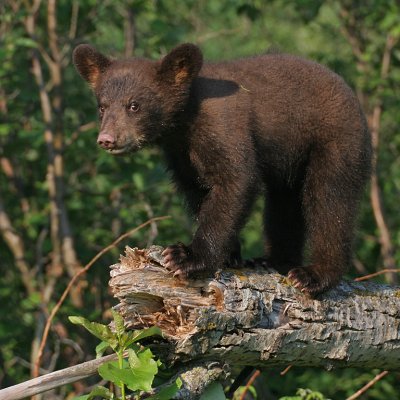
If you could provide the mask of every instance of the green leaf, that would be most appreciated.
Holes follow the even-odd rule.
[[[82,317],[74,316],[70,316],[69,319],[73,324],[81,325],[85,328],[92,334],[101,340],[106,342],[114,349],[118,346],[118,341],[115,334],[111,330],[108,326],[95,322],[91,322],[86,319]]]
[[[98,369],[99,374],[102,378],[115,384],[120,387],[123,385],[126,380],[129,380],[129,374],[131,374],[131,370],[126,368],[121,370],[118,365],[118,361],[111,361],[101,365]]]
[[[129,382],[125,382],[129,389],[134,390],[139,390],[150,391],[151,389],[154,378],[158,371],[158,363],[153,359],[153,355],[150,349],[146,349],[136,354],[132,349],[128,349],[128,359],[129,365],[131,369],[132,374],[132,378]]]
[[[178,377],[175,382],[174,382],[170,385],[161,389],[158,393],[149,397],[148,396],[148,400],[170,400],[178,391],[181,387],[182,386],[182,382],[180,378]]]
[[[128,334],[128,338],[124,345],[126,347],[125,348],[134,343],[148,337],[155,336],[155,335],[162,336],[162,332],[160,328],[159,328],[155,326],[141,330],[130,331]]]
[[[1,124],[3,125],[0,125],[0,136],[5,136],[9,135],[9,134],[11,130],[10,126],[5,124]]]
[[[200,400],[226,400],[226,399],[223,388],[221,384],[216,382],[212,382],[206,389],[203,393],[200,398]]]
[[[102,341],[97,345],[95,351],[96,349],[96,358],[100,358],[104,353],[108,347],[110,347],[109,343],[105,341]]]
[[[129,366],[124,359],[124,367],[120,369],[117,362],[115,361],[108,362],[102,365],[97,369],[103,379],[113,382],[117,386],[122,387],[122,385],[126,385],[130,390],[135,391],[139,390],[150,391],[154,377],[158,370],[157,363],[153,358],[151,351],[147,349],[137,355],[133,350],[129,349]]]
[[[143,191],[144,187],[144,182],[143,175],[139,173],[134,173],[132,177],[136,187],[138,191]]]
[[[308,389],[299,388],[296,392],[296,396],[285,396],[280,398],[279,400],[328,400],[322,393]]]
[[[101,396],[106,399],[113,399],[114,395],[113,394],[110,390],[106,388],[101,386],[97,386],[97,387],[93,389],[90,393],[90,399],[95,397],[96,396]]]
[[[108,399],[112,400],[114,397],[113,393],[106,388],[101,386],[98,386],[92,390],[88,395],[80,396],[73,399],[74,400],[91,400],[98,396],[100,396],[104,399]]]

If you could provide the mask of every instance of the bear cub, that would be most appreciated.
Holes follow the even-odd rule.
[[[111,154],[131,153],[151,144],[161,147],[176,185],[186,198],[188,208],[197,221],[198,227],[189,246],[180,243],[166,247],[163,255],[166,266],[180,277],[189,277],[196,273],[240,263],[239,233],[245,223],[257,195],[262,192],[266,200],[264,222],[266,255],[269,265],[290,278],[296,288],[314,296],[336,285],[351,261],[351,251],[357,207],[370,174],[371,162],[371,141],[366,121],[356,96],[340,77],[322,65],[287,54],[271,54],[218,63],[203,63],[202,51],[194,44],[182,44],[157,61],[140,58],[113,61],[92,47],[84,44],[74,50],[73,59],[78,72],[88,82],[96,95],[101,127],[96,143]],[[303,267],[303,256],[307,261]]]

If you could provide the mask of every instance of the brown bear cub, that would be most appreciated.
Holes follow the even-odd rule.
[[[150,144],[158,145],[163,151],[174,181],[186,198],[188,207],[199,225],[191,243],[168,246],[163,254],[166,266],[181,277],[193,276],[196,272],[213,270],[240,262],[239,233],[245,223],[257,194],[264,190],[265,200],[265,229],[267,258],[272,268],[288,275],[296,287],[314,296],[336,285],[351,260],[351,247],[357,208],[365,185],[369,177],[371,164],[371,142],[365,118],[355,95],[339,76],[319,64],[286,54],[272,54],[219,63],[204,63],[200,49],[192,44],[181,44],[159,61],[135,58],[128,60],[111,60],[88,45],[78,45],[73,54],[74,63],[81,76],[89,82],[97,98],[101,125],[97,143],[111,154],[130,153]],[[305,243],[309,253],[307,265],[302,266]]]

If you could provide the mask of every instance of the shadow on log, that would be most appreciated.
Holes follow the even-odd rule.
[[[110,285],[112,292],[119,302],[117,308],[124,318],[127,328],[139,328],[157,325],[164,331],[169,344],[166,354],[170,362],[180,363],[212,361],[230,366],[285,367],[289,364],[327,368],[348,367],[400,369],[400,288],[379,284],[342,281],[339,286],[316,299],[311,299],[291,286],[287,278],[273,271],[261,267],[226,270],[216,273],[214,278],[198,280],[180,281],[160,264],[162,247],[154,246],[147,250],[127,248],[119,263],[112,266]]]

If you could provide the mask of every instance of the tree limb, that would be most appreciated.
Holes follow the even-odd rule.
[[[86,362],[78,365],[53,372],[7,388],[0,390],[0,400],[16,400],[25,398],[31,396],[59,387],[88,377],[97,373],[98,367],[104,363],[116,359],[116,355],[112,354],[104,357]]]
[[[342,281],[336,288],[322,295],[317,299],[311,299],[291,286],[287,278],[266,268],[263,261],[253,261],[253,268],[219,271],[214,278],[199,279],[184,282],[176,278],[160,264],[162,248],[157,245],[145,250],[127,248],[119,263],[111,266],[110,289],[120,302],[116,307],[124,318],[126,327],[134,329],[157,325],[163,330],[166,341],[151,345],[163,360],[179,367],[178,374],[184,384],[174,398],[187,400],[198,398],[208,385],[216,380],[225,380],[229,375],[232,367],[252,366],[257,368],[268,367],[309,366],[331,369],[337,367],[383,368],[387,370],[398,370],[400,355],[400,288],[379,284]],[[0,399],[15,400],[73,382],[94,374],[98,366],[110,358],[104,358],[55,372],[0,391]]]
[[[275,272],[258,267],[250,269],[225,270],[213,278],[181,282],[156,261],[161,259],[159,247],[153,246],[149,250],[127,249],[119,264],[112,265],[110,288],[119,301],[117,308],[130,328],[138,328],[156,324],[162,329],[170,341],[163,354],[169,361],[182,363],[208,360],[238,366],[271,367],[285,367],[289,365],[323,367],[329,369],[336,367],[350,367],[399,369],[400,349],[400,288],[379,284],[342,281],[339,286],[316,299],[310,299],[291,286],[289,280]]]

